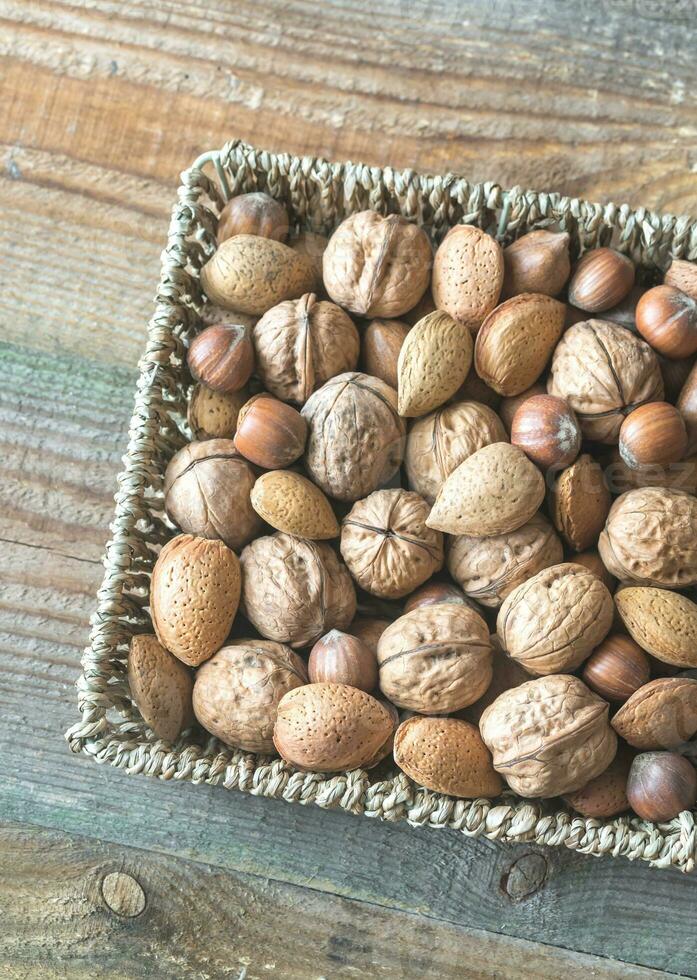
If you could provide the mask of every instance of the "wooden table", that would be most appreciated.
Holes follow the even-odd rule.
[[[613,0],[437,3],[384,0],[379,13],[365,0],[341,0],[321,7],[302,0],[143,0],[0,0],[0,78],[2,323],[0,677],[0,974],[4,977],[312,978],[319,977],[645,977],[657,970],[697,976],[696,877],[532,847],[507,848],[444,831],[418,830],[211,789],[131,777],[69,754],[61,733],[76,719],[74,683],[102,570],[100,562],[131,408],[133,387],[178,173],[201,151],[238,136],[270,148],[442,171],[697,214],[697,63],[694,38],[695,0]]]

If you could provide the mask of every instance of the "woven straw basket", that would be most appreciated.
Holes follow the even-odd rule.
[[[394,768],[381,775],[360,770],[330,776],[299,772],[283,762],[228,749],[211,736],[190,734],[172,745],[157,739],[145,725],[130,698],[126,676],[127,649],[132,634],[152,630],[147,612],[150,573],[159,547],[174,533],[161,517],[163,472],[172,454],[186,442],[186,401],[190,382],[184,362],[187,344],[201,326],[202,297],[198,272],[214,248],[217,215],[225,200],[235,194],[261,189],[285,202],[297,227],[327,234],[348,214],[369,208],[382,212],[398,212],[422,225],[437,243],[450,226],[460,222],[476,224],[496,234],[503,243],[530,229],[556,225],[569,232],[576,251],[611,242],[643,266],[665,268],[671,256],[697,259],[697,221],[611,205],[602,206],[556,195],[512,189],[506,192],[494,183],[472,184],[456,175],[434,176],[264,152],[238,141],[201,157],[183,174],[165,248],[155,310],[141,364],[124,470],[119,477],[111,539],[106,547],[105,574],[78,685],[80,721],[65,735],[72,750],[134,773],[220,785],[254,794],[436,828],[450,827],[468,836],[560,846],[595,855],[612,854],[691,871],[695,865],[697,842],[693,813],[684,813],[667,824],[657,825],[626,816],[611,820],[584,819],[567,811],[559,801],[530,802],[509,794],[497,802],[457,800],[422,789]]]

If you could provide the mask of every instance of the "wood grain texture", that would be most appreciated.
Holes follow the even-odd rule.
[[[69,754],[61,734],[76,718],[74,683],[102,570],[99,558],[130,409],[132,373],[72,355],[51,355],[2,344],[0,362],[4,383],[0,397],[1,451],[10,463],[0,471],[0,501],[8,518],[2,535],[0,573],[0,812],[6,820],[22,821],[197,861],[423,917],[606,956],[674,972],[697,973],[697,942],[691,930],[697,879],[620,861],[587,859],[574,853],[533,847],[502,847],[485,840],[468,840],[456,832],[420,830],[247,796],[217,788],[161,782],[120,772]],[[539,888],[526,885],[538,868]]]
[[[563,973],[567,980],[650,980],[666,974],[490,934],[340,898],[199,864],[62,834],[13,825],[0,825],[0,871],[3,877],[3,928],[0,937],[0,970],[9,980],[68,976],[73,980],[145,976],[173,980],[232,978],[239,980],[371,977],[398,980],[428,976],[463,977],[463,962],[471,980],[504,976],[509,980],[554,980]]]

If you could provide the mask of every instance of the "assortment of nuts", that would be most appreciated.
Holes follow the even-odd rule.
[[[630,810],[646,820],[668,821],[697,801],[697,773],[685,749],[697,725],[697,545],[697,264],[675,259],[660,284],[613,247],[592,248],[575,261],[565,230],[537,229],[503,248],[487,231],[466,224],[453,227],[435,250],[421,227],[399,216],[366,211],[347,217],[328,240],[294,233],[285,206],[261,191],[231,198],[220,215],[217,249],[202,270],[204,326],[188,346],[190,442],[172,456],[164,478],[164,508],[179,533],[162,548],[153,570],[149,600],[154,632],[134,636],[127,661],[131,695],[154,737],[171,743],[194,724],[236,750],[277,755],[300,770],[325,773],[394,764],[422,787],[456,797],[492,798],[509,789],[524,797],[563,797],[569,807],[592,818],[612,817]]]

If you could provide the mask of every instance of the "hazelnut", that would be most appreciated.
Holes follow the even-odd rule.
[[[613,494],[620,495],[632,489],[652,487],[680,489],[693,494],[697,493],[697,455],[666,466],[658,464],[646,465],[636,468],[628,466],[621,457],[618,448],[612,451],[604,471],[607,484]]]
[[[619,436],[619,450],[621,458],[630,468],[637,469],[646,466],[666,466],[681,460],[686,452],[688,440],[685,423],[678,409],[666,402],[651,402],[638,407],[628,415],[622,424]]]
[[[510,434],[513,417],[520,406],[528,399],[536,395],[545,394],[547,390],[545,382],[538,381],[518,395],[503,398],[497,410],[506,432]]]
[[[222,209],[219,220],[217,235],[218,244],[235,235],[242,234],[254,235],[275,240],[281,242],[285,242],[290,228],[286,207],[264,192],[254,192],[236,196],[229,200]]]
[[[376,654],[360,639],[335,628],[323,636],[313,645],[308,662],[308,675],[311,683],[337,683],[349,685],[370,693],[377,686],[378,672]]]
[[[695,356],[678,359],[670,359],[660,355],[658,359],[664,383],[666,401],[675,403],[684,387],[695,363]]]
[[[507,247],[504,251],[504,292],[507,297],[522,293],[540,293],[555,297],[561,292],[570,275],[569,242],[569,234],[565,232],[554,233],[544,229],[529,232]]]
[[[660,285],[649,290],[643,295],[636,308],[636,329],[655,350],[666,357],[678,359],[688,357],[697,352],[697,301],[674,287],[667,285]]]
[[[648,752],[637,755],[631,766],[627,786],[627,795],[630,805],[636,814],[643,819],[654,822],[666,822],[673,819],[685,810],[691,809],[697,800],[697,773],[690,761],[677,753],[667,752]]]
[[[220,392],[198,382],[194,387],[189,402],[187,419],[195,439],[200,440],[219,438],[232,439],[235,433],[240,409],[248,399],[249,393],[246,387],[236,392]]]
[[[691,370],[681,390],[676,406],[684,419],[688,436],[688,444],[686,453],[689,457],[697,451],[697,363]]]
[[[670,267],[665,274],[663,282],[667,285],[673,286],[697,301],[697,264],[684,260],[674,259]]]
[[[355,618],[349,626],[350,635],[354,636],[360,640],[375,654],[377,654],[377,646],[381,635],[393,620],[367,616],[361,616]]]
[[[466,597],[463,591],[451,583],[443,581],[430,581],[412,593],[408,598],[403,610],[406,614],[418,607],[446,603],[464,604],[477,611],[474,603]]]
[[[639,301],[646,291],[646,287],[640,285],[635,283],[635,284],[625,298],[615,306],[610,309],[603,312],[602,316],[603,320],[610,321],[631,331],[636,333],[636,308]],[[587,319],[587,315],[584,311],[580,311],[582,314],[581,319]]]
[[[265,393],[253,397],[240,410],[234,442],[235,448],[252,463],[269,470],[287,467],[298,459],[304,452],[307,435],[307,423],[296,409]]]
[[[588,312],[596,313],[611,309],[623,300],[634,284],[635,270],[633,263],[628,257],[611,248],[597,248],[586,253],[578,263],[569,283],[568,298],[572,305]]]
[[[250,464],[238,454],[232,441],[223,439],[189,443],[175,454],[166,469],[164,482],[165,510],[172,521],[185,532],[212,540],[220,539],[236,552],[261,532],[263,525],[252,506],[250,496],[255,480],[255,474]]]
[[[233,392],[240,390],[247,382],[254,367],[254,355],[249,327],[241,324],[218,324],[206,328],[192,341],[188,353],[187,360],[191,373],[195,379],[218,391]]]
[[[606,700],[624,702],[638,689],[649,682],[650,674],[650,665],[647,655],[635,641],[623,634],[611,633],[593,652],[584,667],[581,677],[589,687]]]
[[[382,320],[376,319],[370,323],[363,334],[362,349],[362,362],[363,368],[367,374],[379,378],[387,384],[396,389],[398,384],[397,364],[402,345],[410,328],[409,324],[396,320]]]
[[[567,466],[573,462],[579,453],[581,445],[581,431],[576,415],[564,399],[552,395],[540,394],[527,399],[516,411],[511,428],[511,442],[521,448],[533,462],[544,469],[556,470]]]

